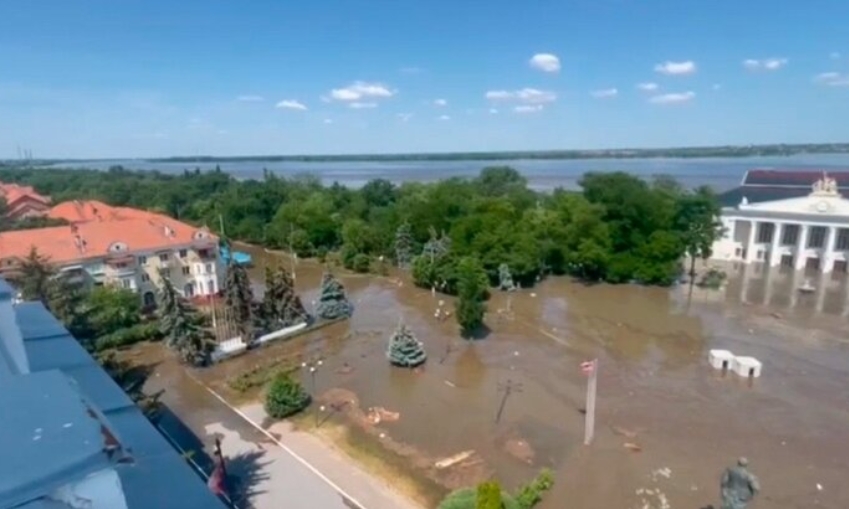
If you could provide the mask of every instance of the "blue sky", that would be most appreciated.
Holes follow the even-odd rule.
[[[0,4],[0,157],[15,157],[18,145],[31,149],[36,157],[142,157],[175,155],[312,154],[643,147],[784,142],[849,141],[849,0],[743,0],[462,0],[256,0],[244,1],[204,0],[27,0]]]

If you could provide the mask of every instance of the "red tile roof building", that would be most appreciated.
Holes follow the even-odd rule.
[[[218,253],[218,238],[205,228],[197,228],[164,215],[125,207],[113,207],[98,201],[70,201],[59,204],[48,210],[45,216],[70,221],[70,225],[0,233],[0,273],[14,271],[18,265],[34,248],[62,270],[83,281],[99,284],[110,282],[141,292],[146,305],[153,305],[161,271],[167,274],[177,288],[187,297],[217,294],[220,287],[222,273]]]
[[[14,219],[20,219],[25,217],[42,216],[50,207],[50,198],[42,195],[37,192],[30,186],[24,186],[12,183],[13,184],[0,183],[0,196],[6,203],[8,209],[7,216]]]

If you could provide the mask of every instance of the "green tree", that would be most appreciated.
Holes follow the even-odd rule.
[[[274,269],[266,268],[265,273],[265,292],[260,309],[264,319],[267,323],[270,330],[288,326],[307,321],[309,317],[299,297],[295,292],[294,283],[290,274],[283,266],[278,266]]]
[[[683,244],[690,261],[689,274],[692,278],[695,274],[695,265],[697,259],[705,260],[711,257],[713,243],[723,235],[723,226],[719,219],[721,212],[718,200],[709,187],[701,186],[693,193],[686,193],[678,199],[675,217],[675,225],[681,233]]]
[[[464,488],[450,493],[439,505],[437,509],[478,509],[478,490],[475,488]],[[500,508],[507,509],[527,509],[520,506],[512,496],[503,490],[500,495],[501,497],[501,504]]]
[[[427,355],[422,344],[405,324],[401,323],[390,338],[387,349],[386,355],[391,364],[401,367],[414,368],[424,363],[427,359]]]
[[[51,264],[48,258],[40,254],[35,246],[33,246],[26,257],[22,260],[16,272],[11,275],[10,280],[20,293],[23,300],[30,301],[37,300],[47,305],[49,296],[51,281],[56,274],[56,270]]]
[[[201,321],[196,310],[177,292],[169,278],[162,276],[158,299],[158,310],[159,328],[165,338],[167,346],[177,353],[182,362],[194,366],[206,366],[209,362],[211,353],[214,348],[212,338],[208,331],[201,326]]]
[[[253,294],[249,277],[244,267],[231,261],[228,265],[224,285],[225,306],[229,317],[234,322],[241,337],[246,343],[250,343],[253,339]]]
[[[266,392],[265,399],[265,410],[269,416],[275,419],[282,419],[290,416],[306,408],[310,403],[311,399],[310,395],[306,392],[300,383],[292,379],[287,374],[279,374],[271,382]]]
[[[394,242],[395,259],[399,268],[404,269],[408,268],[412,258],[413,241],[411,228],[409,222],[405,221],[397,229],[395,233]]]
[[[317,316],[325,320],[334,320],[351,316],[353,308],[347,298],[344,286],[335,277],[331,272],[327,271],[323,276],[316,311]]]
[[[457,263],[458,287],[458,300],[455,314],[463,336],[470,337],[483,325],[483,320],[486,309],[484,302],[487,295],[487,275],[479,261],[473,257],[464,257]]]
[[[83,307],[94,336],[104,336],[120,330],[135,326],[141,322],[141,302],[136,292],[113,285],[106,285],[93,288],[84,299]]]

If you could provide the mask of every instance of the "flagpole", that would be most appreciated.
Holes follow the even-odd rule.
[[[592,441],[594,436],[595,410],[596,406],[597,380],[598,372],[598,359],[594,359],[591,363],[591,370],[588,377],[585,413],[585,437],[584,441],[585,445],[589,445]]]

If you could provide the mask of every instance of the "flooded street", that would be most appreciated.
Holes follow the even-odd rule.
[[[719,475],[741,455],[747,456],[764,489],[757,507],[845,509],[849,494],[844,478],[849,469],[849,407],[845,406],[849,376],[845,327],[847,303],[844,280],[814,280],[817,292],[803,295],[795,290],[807,276],[764,272],[749,267],[747,271],[730,269],[728,285],[717,291],[579,284],[559,277],[511,295],[496,292],[488,303],[488,337],[471,343],[460,339],[453,316],[441,323],[433,315],[440,299],[452,310],[452,299],[415,288],[406,278],[380,278],[337,272],[356,308],[352,319],[228,361],[200,373],[204,381],[235,398],[244,397],[227,388],[227,381],[251,369],[281,360],[324,359],[314,381],[321,402],[353,394],[363,411],[376,406],[401,415],[396,422],[381,422],[355,435],[371,449],[382,448],[404,457],[416,472],[447,490],[495,475],[511,490],[546,467],[555,470],[555,485],[540,508],[700,508],[719,503]],[[423,369],[414,371],[390,367],[385,355],[386,342],[401,319],[424,341],[429,358]],[[751,382],[730,373],[724,376],[708,368],[707,351],[721,347],[740,355],[751,355],[763,362],[763,376]],[[578,365],[592,357],[600,360],[595,442],[589,447],[582,445],[586,380]],[[316,263],[300,262],[295,282],[308,309],[316,296],[321,270]],[[277,256],[254,250],[254,275],[259,281],[265,265],[277,263]],[[434,468],[434,462],[471,450],[468,460],[444,469]],[[185,394],[174,404],[192,409]],[[330,415],[335,422],[345,423],[344,415]]]

